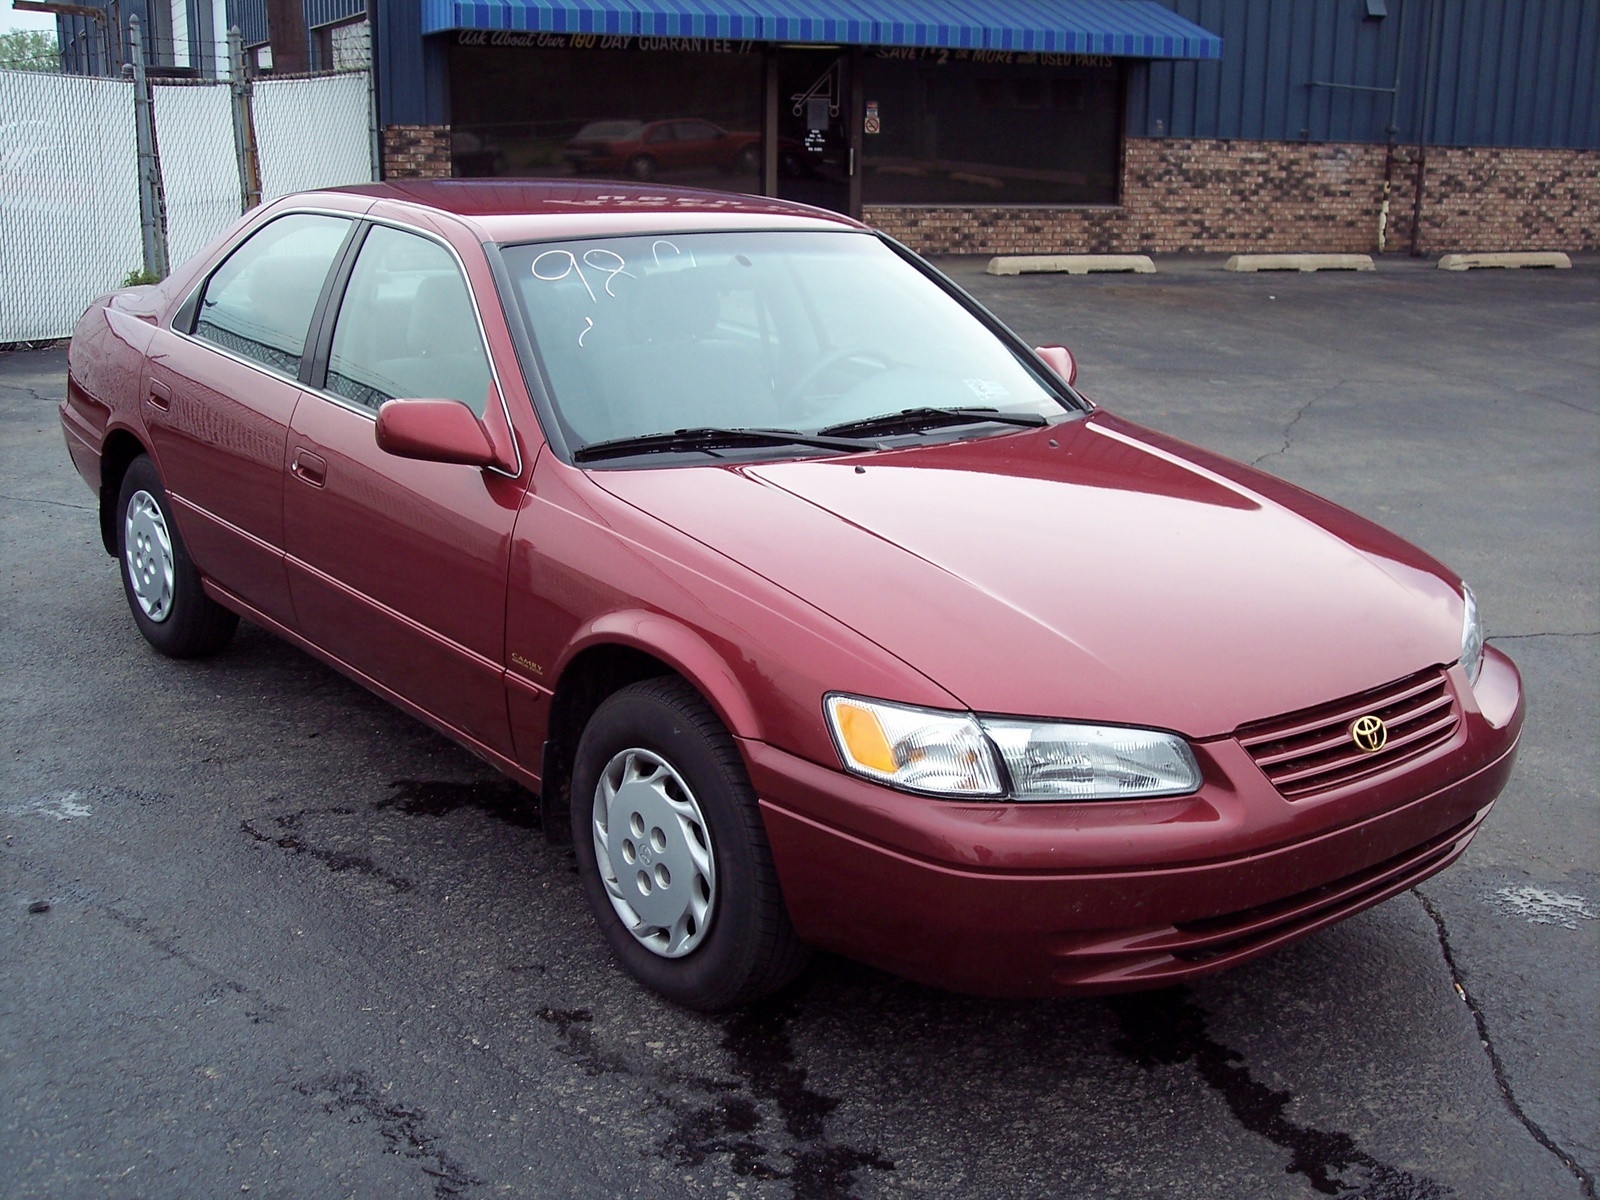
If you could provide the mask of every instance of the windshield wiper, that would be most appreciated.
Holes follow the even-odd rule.
[[[988,408],[950,408],[916,407],[897,412],[829,426],[819,430],[819,434],[850,438],[916,432],[939,427],[985,422],[1034,427],[1047,425],[1047,417],[1036,413],[1007,413]]]
[[[692,451],[712,451],[720,448],[795,445],[859,454],[863,447],[857,441],[778,429],[698,427],[670,432],[620,438],[590,444],[573,452],[573,459],[579,463],[637,455]]]

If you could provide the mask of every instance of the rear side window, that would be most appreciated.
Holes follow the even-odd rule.
[[[312,315],[327,275],[349,231],[349,219],[311,214],[297,214],[275,219],[241,244],[207,282],[197,310],[193,334],[222,348],[292,377],[298,373]]]
[[[491,374],[471,299],[462,273],[451,253],[435,241],[385,226],[375,226],[367,233],[340,306],[328,364],[326,390],[373,411],[392,398],[456,399],[480,416],[485,412]]]

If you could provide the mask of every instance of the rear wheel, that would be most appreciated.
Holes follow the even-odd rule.
[[[628,161],[625,168],[627,174],[635,180],[646,181],[654,177],[657,171],[657,161],[648,154],[638,154]]]
[[[170,504],[149,456],[141,455],[130,464],[122,480],[117,509],[118,556],[127,602],[141,634],[161,653],[174,657],[197,657],[221,650],[230,641],[238,622],[237,615],[219,605],[204,593],[198,574],[170,516]]]
[[[635,978],[680,1004],[707,1011],[735,1006],[775,990],[798,975],[810,955],[788,920],[754,794],[733,740],[701,696],[682,679],[667,676],[632,685],[609,697],[596,711],[579,740],[572,780],[572,827],[583,891],[612,950]]]

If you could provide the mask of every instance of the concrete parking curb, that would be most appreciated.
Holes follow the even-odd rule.
[[[1363,254],[1309,253],[1285,254],[1245,254],[1231,256],[1224,265],[1223,270],[1238,272],[1289,271],[1312,272],[1322,270],[1374,271],[1376,267],[1370,255]]]
[[[1040,255],[1036,256],[1002,256],[991,258],[986,273],[993,275],[1017,275],[1025,273],[1063,273],[1077,275],[1104,272],[1129,272],[1143,274],[1156,274],[1156,267],[1148,255]]]
[[[1463,271],[1476,268],[1543,268],[1570,269],[1572,265],[1568,254],[1560,252],[1504,252],[1469,254],[1455,253],[1443,255],[1437,265],[1440,270]]]

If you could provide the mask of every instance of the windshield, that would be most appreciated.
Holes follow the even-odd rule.
[[[623,237],[505,247],[503,254],[544,368],[558,417],[573,451],[594,444],[690,429],[774,429],[812,434],[912,409],[988,410],[1057,420],[1067,411],[1053,389],[961,304],[875,237],[865,233],[769,232]],[[1016,430],[980,419],[963,423],[924,423],[903,436],[945,439]],[[783,454],[827,452],[790,445]],[[775,452],[750,445],[743,455]]]

